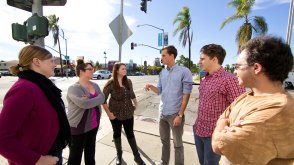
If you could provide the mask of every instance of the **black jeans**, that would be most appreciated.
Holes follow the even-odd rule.
[[[132,117],[131,119],[123,120],[118,120],[116,117],[114,120],[110,120],[112,125],[113,131],[113,138],[116,139],[121,137],[121,130],[123,125],[127,138],[128,139],[134,138],[134,133],[133,129],[134,123],[134,118]]]
[[[72,139],[70,147],[69,146],[70,151],[68,161],[68,165],[80,165],[83,151],[84,151],[84,153],[85,165],[95,165],[95,153],[96,137],[98,129],[98,127],[96,128],[83,134],[77,135],[72,135]]]

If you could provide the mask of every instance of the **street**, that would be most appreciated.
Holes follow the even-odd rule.
[[[135,111],[135,115],[142,116],[142,120],[146,121],[155,122],[158,118],[158,109],[160,98],[160,96],[158,96],[154,93],[152,91],[146,92],[143,88],[146,83],[151,83],[155,85],[157,84],[158,76],[156,75],[154,76],[129,76],[128,78],[132,80],[134,90],[139,104],[137,110]],[[198,94],[198,86],[194,85],[193,88],[193,92],[188,105],[185,113],[186,117],[186,125],[193,125],[196,117],[197,102],[195,99]],[[67,106],[67,102],[66,98],[67,90],[69,86],[77,81],[78,79],[77,77],[67,78],[53,77],[49,78],[62,90],[62,97],[64,101],[66,108]],[[0,96],[0,109],[2,109],[3,100],[6,93],[9,89],[14,83],[17,79],[17,77],[9,76],[3,76],[0,80],[0,85],[1,89]],[[108,79],[104,80],[91,80],[98,84],[102,90]]]
[[[161,143],[158,130],[158,109],[160,97],[150,91],[146,92],[143,88],[146,83],[151,83],[155,85],[157,84],[158,76],[128,76],[132,81],[134,90],[138,101],[138,107],[135,112],[135,118],[134,130],[139,147],[144,160],[150,164],[154,161],[158,163],[160,159]],[[115,148],[112,139],[112,128],[107,116],[104,112],[101,117],[99,132],[97,135],[96,151],[95,158],[98,164],[115,164]],[[190,165],[198,165],[198,160],[196,153],[194,142],[194,137],[192,131],[192,126],[196,117],[196,111],[198,102],[195,100],[198,90],[197,86],[193,86],[193,91],[185,113],[186,117],[186,124],[184,127],[183,139],[185,150],[185,164]],[[62,97],[67,108],[66,94],[69,86],[77,81],[78,77],[68,78],[58,78],[54,77],[50,78],[62,91]],[[2,105],[5,94],[17,79],[17,77],[2,77],[0,80],[0,109],[2,109]],[[123,137],[124,159],[127,162],[133,162],[133,157],[130,148],[125,137]],[[91,80],[97,83],[102,90],[107,80]],[[63,150],[63,156],[65,164],[66,164],[69,152],[68,148]],[[7,161],[0,155],[0,165],[7,165]],[[174,152],[171,152],[171,160],[170,164],[174,164]],[[149,145],[151,141],[153,145]]]
[[[147,92],[143,90],[145,83],[152,83],[156,85],[158,77],[156,76],[131,76],[129,77],[132,81],[139,105],[135,113],[135,119],[134,130],[141,154],[144,156],[144,160],[150,164],[154,161],[158,163],[160,159],[161,145],[158,129],[158,108],[160,97],[152,92]],[[192,93],[185,113],[186,119],[184,129],[183,139],[185,150],[185,164],[190,165],[199,165],[194,143],[194,139],[192,127],[196,118],[196,112],[198,104],[198,86],[194,85]],[[112,139],[112,128],[107,115],[103,112],[101,120],[101,124],[97,136],[96,151],[95,158],[98,164],[115,164],[115,148]],[[69,86],[78,80],[78,77],[68,79],[64,78],[51,78],[62,91],[63,98],[67,108],[66,93]],[[17,79],[17,77],[2,77],[0,80],[0,85],[1,89],[0,94],[0,108],[1,110],[4,96],[7,91],[10,87]],[[123,136],[124,161],[128,162],[132,162],[133,158],[130,147],[128,146],[126,138]],[[91,80],[97,83],[102,89],[107,81],[107,80]],[[69,152],[67,147],[63,152],[64,163],[66,164]],[[7,165],[7,161],[2,157],[0,155],[0,164]],[[174,164],[174,153],[171,151],[171,160],[170,164]],[[289,91],[292,96],[294,96],[294,91]]]

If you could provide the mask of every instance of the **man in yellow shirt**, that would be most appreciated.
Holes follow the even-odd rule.
[[[215,153],[222,155],[220,164],[257,165],[271,164],[281,165],[294,163],[294,144],[292,139],[294,139],[294,99],[283,89],[283,82],[287,77],[289,72],[293,66],[293,58],[290,47],[283,42],[280,38],[269,36],[262,36],[251,40],[244,46],[239,56],[235,65],[235,72],[238,78],[239,84],[246,87],[251,88],[251,91],[241,95],[228,107],[218,120],[212,138],[212,146]]]

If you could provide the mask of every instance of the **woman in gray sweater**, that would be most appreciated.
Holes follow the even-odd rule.
[[[84,151],[84,157],[86,165],[95,165],[95,153],[96,135],[99,127],[101,112],[101,105],[104,101],[105,98],[99,87],[96,83],[91,82],[90,79],[92,78],[94,69],[91,63],[85,63],[80,60],[77,65],[76,70],[79,81],[69,87],[67,95],[68,105],[68,119],[70,124],[72,140],[69,148],[70,150],[68,162],[68,165],[80,165],[83,151]]]

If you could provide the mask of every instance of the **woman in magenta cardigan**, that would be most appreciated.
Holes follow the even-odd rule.
[[[3,108],[0,114],[0,154],[6,158],[10,165],[37,165],[62,164],[62,151],[69,142],[70,144],[70,130],[64,107],[64,104],[61,98],[61,92],[48,78],[54,75],[55,64],[51,53],[45,49],[37,46],[30,45],[23,48],[19,54],[19,64],[10,68],[12,73],[13,74],[19,77],[18,81],[12,86],[5,96],[3,104]]]

